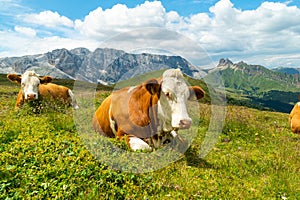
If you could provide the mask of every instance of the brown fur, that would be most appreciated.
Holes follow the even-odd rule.
[[[297,102],[296,104],[293,108],[289,116],[289,124],[293,133],[300,134],[300,104],[299,106]]]
[[[106,98],[95,112],[93,120],[93,128],[102,135],[109,137],[123,137],[124,135],[128,135],[127,142],[131,135],[142,139],[149,138],[157,134],[158,119],[157,116],[157,105],[160,93],[160,79],[151,79],[133,88],[126,88],[113,92],[110,96]],[[204,96],[204,92],[199,86],[194,86],[189,88],[194,91],[193,94],[198,100]],[[116,136],[111,128],[109,116],[116,123],[114,128],[116,131]]]
[[[125,88],[114,92],[106,99],[102,103],[95,113],[94,117],[93,122],[94,129],[103,135],[110,137],[116,137],[110,127],[109,115],[116,123],[116,129],[118,137],[122,137],[126,134],[131,134],[140,138],[144,138],[149,137],[153,134],[153,128],[157,122],[157,120],[151,112],[149,114],[149,109],[153,109],[153,112],[157,112],[156,107],[158,100],[157,92],[157,88],[154,84],[158,85],[157,81],[155,84],[150,83],[142,84],[133,89],[129,94],[128,91],[131,88]],[[153,90],[155,94],[151,95],[148,90]],[[111,105],[112,101],[113,103],[112,109],[110,110]]]

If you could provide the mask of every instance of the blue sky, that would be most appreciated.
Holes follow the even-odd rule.
[[[217,63],[219,59],[225,57],[237,62],[242,60],[251,64],[261,64],[267,67],[285,66],[300,67],[300,55],[299,51],[300,41],[300,1],[296,0],[277,1],[249,0],[173,0],[149,1],[137,0],[133,1],[97,0],[0,0],[0,57],[24,55],[42,53],[58,48],[65,48],[70,49],[78,47],[85,47],[92,50],[100,46],[105,41],[113,36],[131,31],[150,27],[164,29],[178,33],[190,39],[201,46],[208,55]],[[171,45],[163,40],[163,34],[160,41],[155,43]],[[179,41],[176,48],[180,49]],[[192,49],[185,51],[191,51],[192,56]],[[152,39],[148,36],[148,40]]]
[[[77,19],[82,19],[91,11],[99,7],[106,9],[112,8],[116,4],[124,4],[128,6],[126,7],[132,8],[136,7],[136,6],[145,2],[144,0],[136,0],[132,1],[124,0],[87,0],[45,0],[41,1],[37,0],[25,0],[21,3],[27,6],[38,12],[40,11],[47,10],[57,11],[62,15],[74,20]],[[183,16],[187,16],[201,12],[208,12],[209,8],[215,4],[219,0],[161,0],[162,3],[166,9],[166,11],[176,11]],[[234,7],[245,10],[250,9],[255,9],[265,1],[263,0],[232,0],[231,2],[236,6]],[[288,5],[300,5],[300,2],[291,1]],[[280,2],[284,3],[289,1],[275,1]]]

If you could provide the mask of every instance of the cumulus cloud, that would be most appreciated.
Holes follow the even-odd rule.
[[[147,0],[146,2],[133,8],[128,8],[126,5],[118,4],[109,9],[104,10],[100,7],[95,10],[91,12],[86,16],[84,20],[75,20],[75,29],[79,31],[85,36],[90,37],[97,39],[102,39],[109,36],[128,31],[138,28],[147,27],[164,27],[166,22],[166,12],[160,1],[149,2]]]
[[[59,13],[50,11],[44,11],[37,14],[26,14],[22,16],[24,22],[26,22],[32,24],[41,25],[47,27],[53,28],[62,26],[69,27],[73,27],[73,21],[68,18],[64,16],[61,16]]]
[[[27,36],[32,37],[36,36],[36,31],[33,29],[28,27],[16,26],[15,26],[14,30],[17,32],[22,34],[23,35]]]
[[[38,13],[24,14],[18,16],[22,17],[21,22],[26,22],[25,24],[15,26],[14,30],[6,33],[22,37],[25,35],[37,38],[35,42],[39,47],[50,46],[57,49],[62,46],[54,40],[59,41],[70,48],[79,45],[89,48],[93,47],[115,35],[134,30],[140,30],[151,27],[171,30],[188,37],[204,48],[213,59],[217,61],[220,57],[228,57],[236,61],[244,60],[248,62],[257,60],[257,64],[265,64],[267,67],[276,65],[285,55],[289,58],[293,58],[299,52],[300,34],[300,9],[295,6],[291,6],[287,3],[263,2],[257,9],[245,10],[238,9],[230,0],[221,0],[211,6],[208,12],[204,13],[198,13],[188,16],[181,16],[177,11],[167,11],[160,1],[146,2],[129,9],[126,5],[118,4],[109,9],[104,9],[100,7],[92,11],[82,19],[77,19],[73,21],[66,17],[54,11],[45,11]],[[160,35],[158,32],[152,42],[148,40],[147,44],[161,43],[163,45],[171,45],[170,37],[163,30]],[[152,37],[148,30],[138,35],[139,39],[127,33],[128,39],[134,42],[141,42],[147,37]],[[297,65],[295,59],[288,59],[290,65]],[[175,41],[173,45],[180,45],[180,42]],[[85,44],[77,41],[84,41],[88,41]],[[43,42],[48,42],[48,44],[44,45]],[[269,59],[273,57],[279,59]]]
[[[38,54],[50,51],[61,48],[72,49],[78,47],[83,47],[87,46],[92,49],[96,48],[100,45],[93,40],[84,39],[64,38],[57,36],[53,36],[49,37],[41,38],[37,36],[24,37],[24,32],[27,32],[27,30],[21,27],[17,27],[18,31],[10,31],[12,30],[4,31],[0,31],[0,40],[1,46],[0,57],[21,56],[27,55]]]
[[[150,2],[146,1],[145,3],[132,8],[119,4],[109,9],[104,10],[100,7],[88,14],[84,20],[75,20],[75,29],[86,37],[101,40],[109,38],[114,35],[139,28],[152,27],[160,27],[175,31],[189,37],[207,50],[210,55],[215,58],[220,57],[235,57],[238,59],[239,55],[246,54],[252,55],[264,53],[265,54],[273,54],[277,52],[284,53],[289,49],[295,51],[299,42],[300,19],[300,10],[295,6],[289,6],[284,3],[263,2],[257,9],[251,10],[243,10],[235,8],[234,4],[229,0],[220,0],[215,5],[211,6],[208,13],[199,13],[186,17],[180,16],[177,12],[173,11],[167,12],[163,6],[159,1]],[[162,42],[164,35],[160,36]]]
[[[248,60],[252,59],[252,56],[264,54],[266,55],[283,54],[288,54],[292,52],[296,52],[299,47],[297,47],[300,41],[300,21],[298,20],[300,17],[300,10],[295,6],[289,6],[283,3],[265,2],[260,5],[256,10],[242,10],[235,8],[233,3],[229,0],[221,0],[210,8],[210,13],[200,13],[184,19],[185,27],[181,32],[189,36],[194,40],[203,45],[212,56],[219,57],[223,56],[239,58],[248,56]],[[171,27],[175,30],[176,30],[176,27]],[[271,64],[266,62],[265,64]]]

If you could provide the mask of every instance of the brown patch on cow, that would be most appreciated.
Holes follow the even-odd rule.
[[[189,100],[193,99],[195,96],[197,100],[198,100],[204,97],[205,95],[205,93],[203,89],[198,86],[191,86],[189,87],[190,95]]]
[[[96,131],[102,135],[109,137],[115,137],[115,136],[110,126],[110,121],[109,116],[113,115],[110,112],[111,99],[111,95],[105,99],[99,107],[95,113],[94,117],[93,118],[93,126],[95,130]],[[114,130],[117,130],[117,127],[115,127],[116,129]]]
[[[148,82],[141,84],[137,86],[133,89],[129,90],[131,88],[125,88],[114,92],[106,99],[102,103],[95,113],[93,120],[93,125],[95,130],[101,134],[112,138],[114,134],[111,128],[110,120],[108,116],[116,123],[117,129],[117,136],[121,137],[125,134],[130,134],[140,138],[145,138],[150,137],[157,131],[153,129],[155,129],[158,123],[158,119],[156,119],[157,113],[157,107],[158,97],[157,93],[159,89],[159,85],[157,81],[149,80]]]
[[[129,116],[130,121],[136,125],[143,127],[149,125],[152,120],[158,120],[153,116],[156,116],[157,112],[157,106],[158,98],[157,93],[156,86],[151,87],[147,88],[144,86],[140,86],[134,89],[136,90],[130,95],[129,102],[128,106]],[[149,94],[151,93],[149,91],[153,92],[153,94]]]
[[[40,79],[40,83],[43,84],[49,83],[52,82],[53,78],[50,76],[45,76],[41,78],[38,79]]]
[[[10,81],[20,84],[21,84],[21,76],[14,74],[8,74],[7,77]]]
[[[293,108],[289,116],[289,124],[293,133],[300,134],[300,103],[296,103],[296,104]]]

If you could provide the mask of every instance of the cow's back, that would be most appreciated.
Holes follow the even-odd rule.
[[[50,100],[59,100],[63,102],[64,103],[70,103],[71,100],[69,94],[69,88],[68,88],[64,86],[58,85],[51,83],[47,83],[49,84],[40,84],[39,89],[40,100],[45,100],[43,99]]]
[[[289,123],[291,127],[293,133],[300,133],[300,103],[298,102],[293,108],[290,114],[289,119]]]

